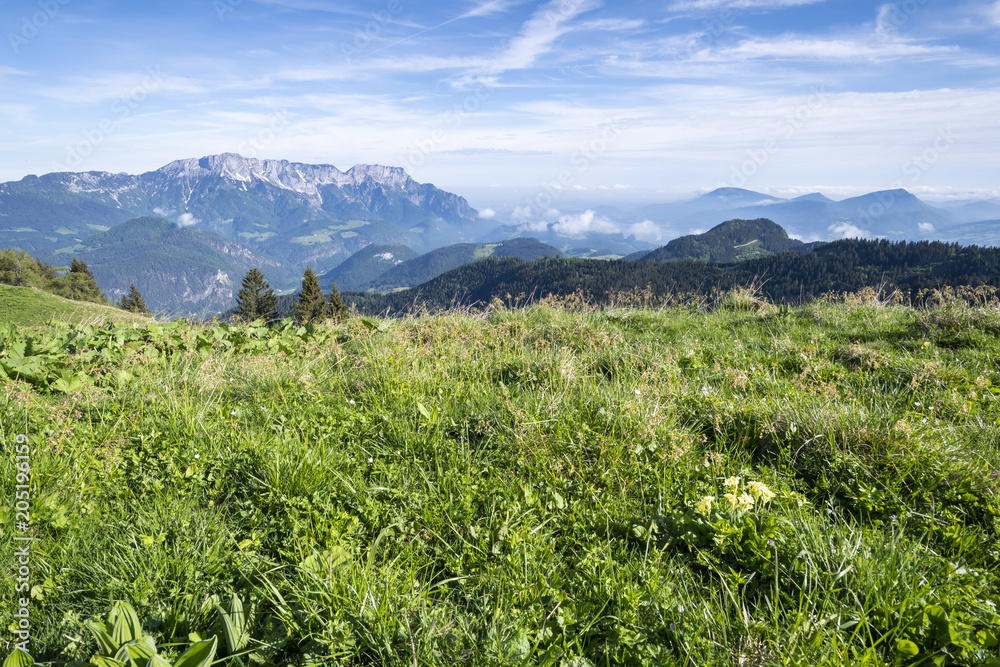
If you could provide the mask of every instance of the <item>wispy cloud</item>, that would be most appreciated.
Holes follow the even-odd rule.
[[[685,0],[675,3],[671,8],[677,11],[700,10],[733,9],[777,9],[816,4],[827,0]]]

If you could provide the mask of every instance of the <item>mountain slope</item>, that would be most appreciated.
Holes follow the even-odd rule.
[[[251,267],[258,267],[271,279],[278,278],[279,282],[291,280],[291,276],[277,262],[211,233],[189,227],[182,227],[161,218],[146,217],[133,219],[87,240],[79,255],[87,264],[110,300],[117,301],[135,283],[151,312],[178,315],[211,313],[231,307],[243,276]]]
[[[655,262],[693,260],[723,262],[740,261],[790,251],[806,252],[813,246],[790,238],[784,229],[770,220],[762,218],[754,220],[732,220],[725,222],[702,234],[685,236],[672,240],[666,245],[642,256],[640,261]]]
[[[362,164],[343,172],[332,166],[246,158],[231,153],[195,159],[175,161],[159,169],[139,175],[98,172],[51,174],[0,184],[0,247],[16,246],[51,262],[74,253],[88,238],[132,218],[153,215],[209,231],[267,254],[298,272],[318,260],[343,259],[370,243],[402,243],[427,250],[480,234],[476,212],[461,197],[412,180],[401,168]]]
[[[88,302],[70,300],[35,288],[6,285],[0,285],[0,322],[14,324],[18,326],[33,326],[46,324],[54,320],[62,322],[78,324],[102,324],[108,321],[131,323],[145,323],[153,321],[150,317],[128,312],[116,307]]]
[[[437,249],[394,266],[377,278],[364,285],[364,289],[382,291],[417,285],[431,280],[445,272],[486,257],[515,257],[525,260],[531,260],[546,256],[557,257],[562,255],[558,249],[540,242],[532,238],[518,238],[495,243],[455,244]]]
[[[324,291],[329,290],[335,280],[339,290],[357,290],[367,283],[375,280],[392,268],[404,262],[417,258],[419,254],[407,246],[396,244],[372,244],[360,250],[331,270],[317,277]]]
[[[647,291],[653,300],[682,295],[708,295],[764,280],[760,291],[772,301],[800,301],[834,291],[843,292],[883,284],[901,289],[907,297],[918,301],[921,291],[961,285],[1000,288],[1000,248],[963,247],[939,242],[898,242],[862,240],[842,240],[823,245],[812,252],[788,252],[739,262],[723,263],[690,261],[658,262],[607,261],[570,258],[539,260],[528,262],[514,258],[489,258],[452,270],[427,283],[391,294],[347,293],[343,298],[363,312],[402,314],[413,308],[481,307],[498,297],[505,302],[509,294],[520,304],[550,296],[586,295],[592,305],[612,303],[622,292]]]

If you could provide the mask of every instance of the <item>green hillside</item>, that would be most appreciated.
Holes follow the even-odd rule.
[[[705,233],[680,237],[672,240],[666,245],[643,255],[640,261],[655,262],[692,260],[721,262],[728,262],[753,259],[790,251],[807,252],[815,246],[790,238],[782,227],[767,219],[761,218],[753,220],[731,220],[716,226]]]
[[[398,244],[372,244],[355,253],[343,262],[324,274],[317,277],[323,290],[329,290],[334,280],[340,290],[356,290],[377,279],[387,271],[401,263],[418,257],[419,253],[404,245]]]
[[[258,255],[241,245],[204,231],[190,227],[182,227],[161,218],[146,217],[133,219],[88,239],[78,253],[86,261],[109,298],[117,301],[134,282],[142,294],[151,312],[178,315],[211,313],[231,306],[243,275],[252,267],[260,267],[276,285],[291,278],[274,260]]]
[[[527,262],[514,258],[490,258],[455,269],[417,287],[388,294],[347,293],[343,298],[363,312],[403,314],[415,307],[435,310],[461,306],[484,306],[498,298],[504,302],[527,303],[550,296],[565,297],[584,294],[594,305],[609,305],[626,295],[643,295],[648,302],[660,303],[673,298],[704,298],[742,286],[758,284],[761,295],[775,302],[796,303],[832,292],[852,292],[881,286],[887,294],[898,288],[906,299],[919,301],[926,292],[964,286],[1000,289],[1000,249],[923,241],[893,243],[888,241],[842,240],[820,246],[811,252],[789,252],[736,262],[725,263],[692,261],[608,261],[565,258]]]
[[[466,243],[449,245],[429,252],[389,268],[377,278],[362,286],[364,290],[386,291],[419,285],[435,278],[448,271],[487,257],[515,257],[528,261],[547,256],[558,257],[563,255],[557,248],[542,243],[532,238],[517,238],[493,243]]]
[[[15,324],[19,326],[33,326],[58,321],[76,324],[93,324],[108,321],[128,323],[141,323],[150,322],[151,318],[126,312],[116,307],[88,302],[70,300],[35,288],[10,286],[0,284],[0,322]]]
[[[33,659],[51,665],[126,664],[110,659],[131,636],[150,638],[125,648],[123,658],[156,650],[172,665],[214,664],[222,666],[609,666],[987,666],[997,664],[1000,609],[1000,315],[995,302],[919,309],[862,299],[778,308],[563,309],[545,306],[308,327],[194,326],[184,323],[0,329],[0,544],[10,561],[30,531],[30,594],[0,586],[0,627],[10,628],[28,607]],[[134,619],[117,606],[108,631],[85,621],[107,620],[116,600],[135,607]],[[196,641],[203,660],[177,658]],[[31,523],[18,526],[16,497]]]

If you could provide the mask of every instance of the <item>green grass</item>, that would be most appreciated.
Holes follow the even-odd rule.
[[[54,321],[76,324],[83,324],[109,321],[142,323],[151,322],[152,318],[133,315],[115,307],[80,301],[74,301],[32,288],[0,285],[0,323],[13,323],[23,326],[32,326],[48,324]]]
[[[780,310],[736,295],[712,312],[688,308],[575,312],[540,306],[378,322],[358,319],[320,329],[186,326],[54,328],[33,342],[59,370],[87,377],[71,385],[0,381],[0,435],[8,452],[18,432],[32,437],[32,585],[32,653],[40,660],[85,659],[97,649],[77,623],[106,615],[115,599],[131,601],[160,645],[216,633],[210,601],[238,593],[250,612],[252,645],[263,665],[796,665],[995,664],[1000,621],[998,497],[1000,311],[951,305],[929,311],[873,304],[816,303]],[[15,461],[0,461],[0,555],[13,553]],[[730,508],[725,493],[752,493],[761,482],[776,494],[744,511]],[[9,582],[2,588],[0,626],[11,623],[15,597]],[[9,330],[0,359],[11,358],[21,334]]]

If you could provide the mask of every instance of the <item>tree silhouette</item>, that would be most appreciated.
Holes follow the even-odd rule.
[[[324,321],[328,315],[328,305],[319,284],[317,277],[310,266],[306,268],[302,282],[302,286],[298,296],[298,301],[295,309],[296,319],[301,323]]]
[[[127,311],[139,314],[150,314],[140,292],[133,283],[131,285],[128,295],[123,295],[118,307]]]
[[[328,299],[328,307],[329,317],[336,322],[341,322],[347,319],[348,315],[348,311],[347,307],[342,301],[335,279],[332,284]]]
[[[240,291],[237,296],[237,314],[246,321],[261,319],[268,325],[278,320],[278,302],[273,290],[262,274],[257,268],[253,268],[243,278]]]

